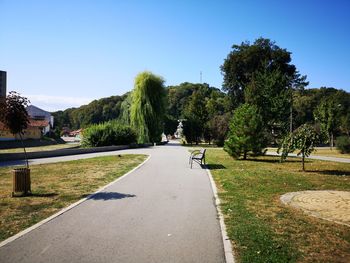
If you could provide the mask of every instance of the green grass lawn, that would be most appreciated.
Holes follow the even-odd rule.
[[[77,147],[81,144],[76,143],[73,143],[69,144],[59,144],[43,146],[31,147],[26,147],[26,151],[28,152],[47,151],[55,150],[73,148],[73,147]],[[0,149],[0,154],[11,153],[23,153],[23,148],[14,148],[10,149]]]
[[[229,237],[232,241],[235,254],[238,262],[348,262],[350,255],[350,227],[309,216],[298,210],[287,206],[281,203],[279,198],[283,193],[307,190],[350,190],[350,164],[310,160],[306,162],[306,172],[301,171],[300,159],[290,158],[288,162],[280,163],[279,157],[267,156],[245,161],[232,159],[227,153],[219,149],[208,149],[207,160],[217,186],[222,204],[222,208]]]
[[[350,154],[343,154],[338,150],[334,147],[331,151],[330,147],[316,147],[316,150],[310,155],[325,156],[341,158],[350,158]],[[277,148],[268,148],[268,151],[275,152],[277,151]],[[294,152],[297,153],[297,151]]]
[[[0,168],[0,241],[5,239],[46,218],[63,208],[83,198],[124,174],[145,160],[147,155],[121,155],[121,157],[115,156],[100,157],[88,159],[50,164],[32,165],[31,168],[32,196],[11,198],[12,186],[12,176],[11,171],[14,167]]]

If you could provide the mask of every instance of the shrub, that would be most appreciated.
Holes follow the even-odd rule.
[[[315,149],[316,145],[318,145],[321,141],[320,135],[317,132],[314,127],[308,124],[303,124],[291,133],[286,136],[283,140],[282,143],[277,152],[279,153],[282,149],[281,159],[282,161],[286,159],[289,153],[294,152],[292,151],[298,150],[297,155],[302,155],[302,168],[305,172],[305,157],[308,157]]]
[[[120,124],[114,121],[110,121],[105,123],[92,125],[84,130],[83,134],[83,138],[82,145],[86,147],[94,147],[116,145],[127,145],[136,142],[136,135],[134,131],[130,126]]]
[[[336,142],[336,146],[339,151],[343,154],[348,153],[350,153],[350,138],[347,136],[341,136],[337,138]]]
[[[264,154],[267,143],[264,132],[263,127],[263,123],[262,116],[260,115],[256,106],[245,104],[243,104],[234,111],[234,114],[229,128],[228,139],[224,145],[224,150],[228,153],[235,158],[239,158],[242,154],[244,159],[246,159],[248,154],[253,155],[260,155]]]

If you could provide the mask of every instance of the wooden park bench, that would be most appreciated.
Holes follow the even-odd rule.
[[[204,164],[205,164],[205,157],[206,149],[205,149],[201,148],[203,149],[197,150],[192,151],[189,159],[189,163],[191,166],[191,170],[192,168],[193,161],[194,161],[201,165]]]

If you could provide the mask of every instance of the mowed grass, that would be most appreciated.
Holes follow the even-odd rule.
[[[291,158],[285,163],[279,163],[279,157],[267,156],[249,160],[233,160],[224,150],[214,149],[208,149],[207,160],[218,189],[229,237],[232,241],[237,262],[349,262],[350,256],[350,227],[338,224],[306,215],[302,211],[287,206],[281,203],[280,198],[283,193],[307,190],[350,190],[350,164],[310,160],[306,161],[306,172],[301,171],[300,159]]]
[[[119,156],[112,156],[102,157],[50,164],[34,165],[30,166],[31,172],[31,180],[32,196],[11,198],[12,186],[12,175],[11,171],[14,167],[4,168],[0,168],[0,241],[5,239],[46,218],[63,208],[83,198],[124,174],[145,160],[147,155],[121,155]]]
[[[30,147],[26,147],[26,151],[29,152],[45,151],[49,151],[63,149],[75,148],[79,146],[81,144],[75,143],[71,143],[67,144],[61,144],[42,146]],[[11,149],[0,149],[0,154],[13,153],[22,153],[24,152],[23,148],[13,148]]]

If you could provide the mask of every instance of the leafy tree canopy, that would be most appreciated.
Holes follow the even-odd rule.
[[[121,108],[122,102],[127,98],[127,94],[120,96],[113,96],[92,101],[92,102],[86,105],[76,108],[70,108],[63,111],[58,111],[52,113],[55,119],[55,128],[60,130],[64,127],[68,127],[73,129],[77,129],[86,127],[92,124],[96,124],[119,118],[121,112]]]
[[[191,97],[194,92],[199,92],[203,96],[202,99],[206,102],[210,97],[214,100],[221,98],[223,98],[227,95],[219,90],[219,89],[212,87],[205,83],[204,84],[196,83],[190,83],[186,82],[176,86],[171,86],[167,87],[167,113],[177,119],[184,118],[184,111]]]
[[[259,71],[252,74],[251,82],[246,87],[244,93],[246,103],[256,106],[263,119],[266,128],[270,131],[273,129],[280,129],[285,130],[287,126],[291,103],[291,90],[288,86],[288,80],[284,74],[278,69],[270,71],[265,68],[261,72]]]
[[[230,128],[227,141],[226,140],[224,148],[232,157],[238,158],[243,155],[243,159],[247,158],[248,153],[255,155],[264,154],[264,149],[267,145],[267,140],[266,140],[263,128],[263,119],[255,105],[243,104],[235,110],[232,120],[230,124]]]
[[[161,140],[161,135],[163,131],[163,125],[165,110],[165,101],[166,95],[164,87],[164,80],[160,77],[155,75],[150,72],[143,72],[136,76],[135,81],[134,89],[132,93],[132,102],[130,110],[130,116],[131,124],[135,129],[137,133],[139,143],[153,142],[157,142]]]
[[[278,151],[279,152],[282,150],[281,160],[285,160],[287,158],[288,154],[298,149],[297,156],[302,155],[302,169],[305,170],[305,157],[308,157],[314,150],[317,145],[321,142],[321,138],[316,131],[314,127],[308,124],[303,124],[292,133],[288,134],[284,139]]]
[[[20,137],[24,151],[26,164],[26,167],[29,168],[29,165],[25,147],[23,140],[22,135],[24,131],[27,127],[29,122],[29,117],[26,108],[29,102],[29,100],[25,97],[20,96],[17,92],[12,91],[4,98],[0,98],[0,121],[9,129],[12,134],[18,134]]]
[[[29,121],[29,117],[26,108],[29,102],[27,98],[20,96],[18,92],[11,91],[5,98],[1,98],[0,104],[1,108],[0,115],[0,121],[9,129],[12,134],[17,134],[22,135],[23,131],[27,128]]]
[[[307,76],[300,76],[295,66],[291,62],[291,53],[286,50],[279,47],[271,40],[263,38],[259,38],[252,44],[249,42],[242,42],[241,45],[233,45],[232,50],[228,55],[221,67],[221,70],[224,77],[223,89],[228,92],[232,100],[233,106],[236,107],[240,104],[245,102],[244,91],[249,83],[251,82],[254,75],[257,72],[271,71],[270,72],[278,70],[287,80],[287,86],[297,88],[301,88],[308,84],[305,81]]]

